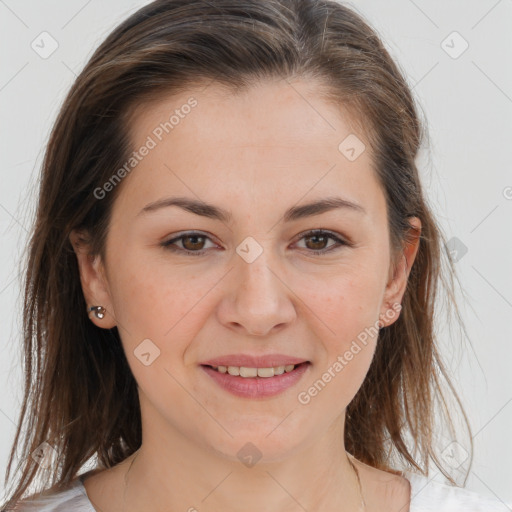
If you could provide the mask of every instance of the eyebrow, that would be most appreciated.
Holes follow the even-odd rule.
[[[158,200],[147,204],[137,215],[153,212],[162,208],[176,206],[195,214],[227,223],[232,222],[232,214],[227,210],[205,202],[185,197],[171,197]],[[363,214],[367,213],[365,209],[360,205],[356,203],[340,197],[329,197],[299,206],[294,206],[288,209],[283,216],[284,222],[292,222],[304,218],[321,214],[330,210],[345,208]]]

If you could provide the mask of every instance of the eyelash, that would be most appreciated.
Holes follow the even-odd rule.
[[[323,235],[336,241],[336,244],[324,250],[308,250],[308,253],[321,256],[341,248],[343,246],[352,246],[352,244],[342,239],[329,231],[318,229],[316,230],[312,230],[303,234],[299,240],[313,236]],[[206,253],[209,249],[205,249],[197,251],[192,251],[180,248],[172,245],[177,241],[181,240],[184,238],[192,236],[209,239],[209,237],[200,232],[188,232],[182,234],[179,236],[167,241],[161,243],[161,246],[170,251],[184,253],[185,255],[200,256]]]

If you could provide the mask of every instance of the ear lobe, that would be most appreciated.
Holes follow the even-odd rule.
[[[89,237],[83,232],[73,230],[69,236],[70,243],[73,247],[76,256],[79,269],[81,285],[85,300],[88,308],[87,313],[92,322],[99,327],[110,329],[116,325],[108,284],[105,276],[103,264],[99,255],[92,255],[90,251]],[[94,313],[89,311],[90,306],[102,306],[106,310],[103,318],[97,318]]]
[[[399,256],[399,261],[392,276],[388,281],[385,292],[381,314],[386,320],[381,320],[383,326],[389,325],[398,319],[399,314],[396,305],[401,303],[406,289],[408,278],[419,248],[421,229],[421,222],[416,216],[409,219],[411,227],[407,234],[401,254]],[[390,315],[390,308],[393,313]]]

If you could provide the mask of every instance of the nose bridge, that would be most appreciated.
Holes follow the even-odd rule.
[[[275,280],[277,279],[272,270],[272,259],[269,255],[271,249],[266,249],[253,261],[249,263],[244,260],[238,263],[239,268],[238,277],[240,285],[240,289],[251,299],[257,298],[262,295],[270,299],[275,300],[276,291]]]
[[[237,299],[244,301],[246,305],[262,307],[262,304],[266,304],[266,307],[272,307],[272,304],[278,300],[278,296],[281,292],[278,285],[279,281],[272,270],[274,260],[272,253],[271,243],[269,239],[264,247],[260,244],[261,249],[258,254],[254,257],[254,252],[257,248],[250,242],[241,245],[237,251],[245,251],[248,246],[247,259],[242,255],[237,263],[236,278],[238,283],[237,290]],[[254,258],[251,258],[251,252]]]
[[[226,321],[240,325],[252,334],[265,334],[276,326],[290,321],[294,314],[294,308],[288,296],[287,288],[279,277],[279,266],[273,253],[271,237],[267,237],[265,241],[258,242],[254,239],[244,240],[237,249],[237,258],[233,275],[234,283],[231,305]]]

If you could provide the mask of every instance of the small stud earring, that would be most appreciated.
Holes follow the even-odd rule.
[[[89,312],[94,312],[95,316],[99,319],[103,319],[105,315],[105,308],[101,306],[92,306],[89,308]]]

